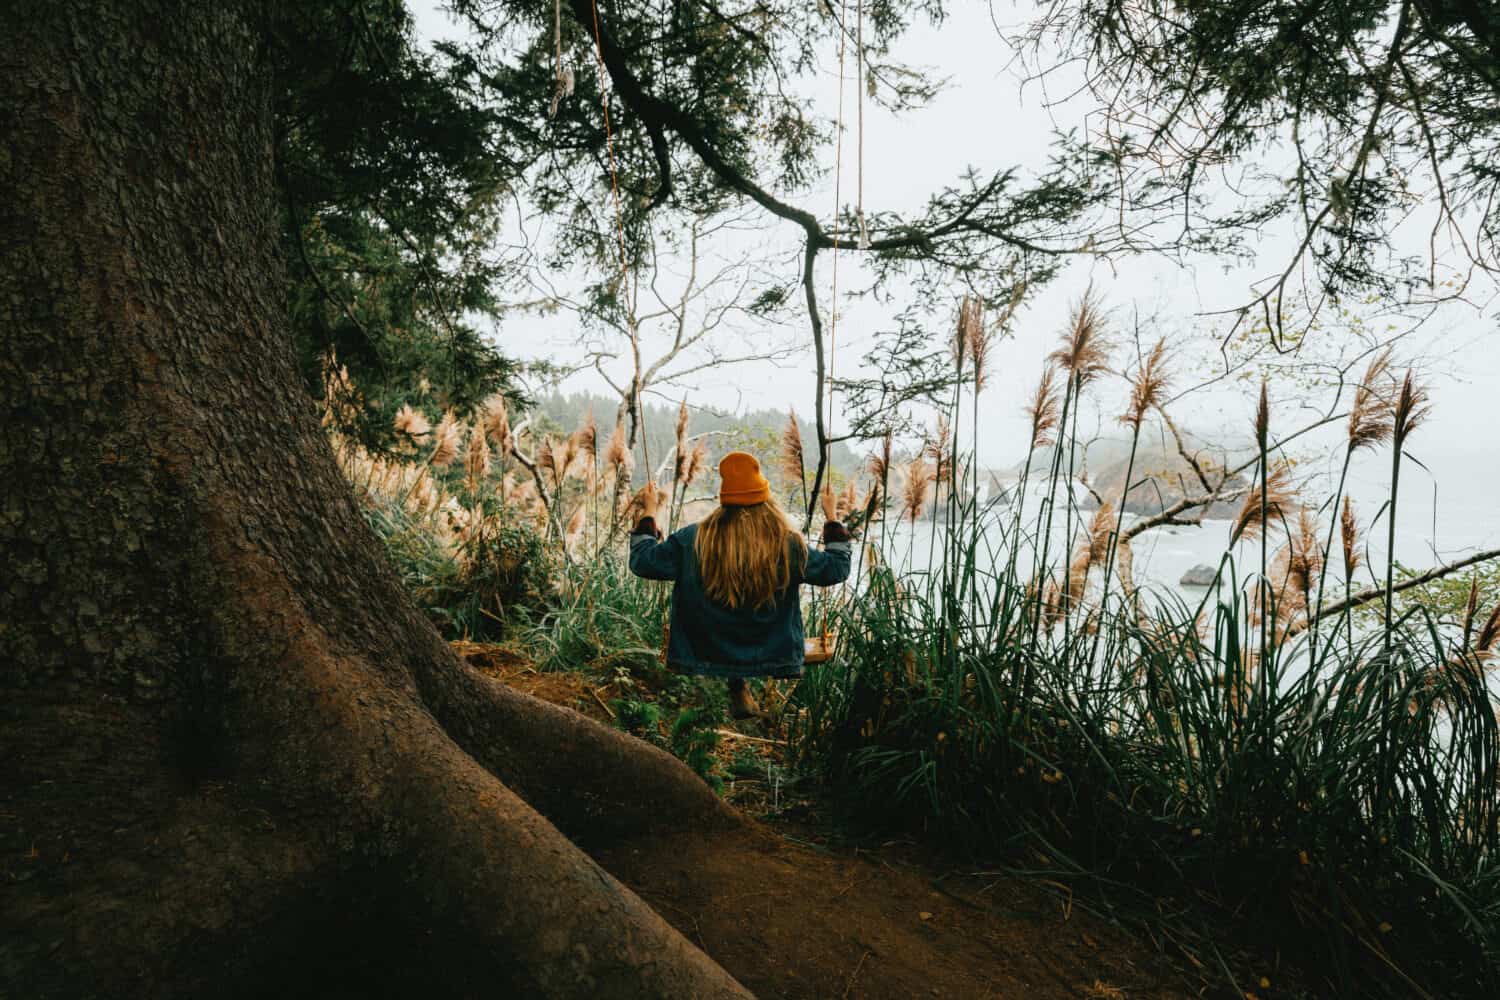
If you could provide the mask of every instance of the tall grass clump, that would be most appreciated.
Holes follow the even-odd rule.
[[[941,525],[942,572],[906,573],[875,559],[839,608],[839,656],[829,668],[810,672],[797,691],[789,736],[803,766],[823,773],[850,808],[868,821],[925,831],[962,850],[1065,883],[1080,897],[1146,924],[1169,952],[1186,957],[1219,988],[1245,989],[1246,955],[1277,956],[1313,989],[1334,995],[1447,996],[1500,994],[1500,745],[1491,680],[1500,616],[1471,608],[1462,627],[1421,611],[1384,612],[1377,627],[1357,627],[1348,611],[1354,602],[1393,599],[1392,569],[1371,597],[1354,595],[1360,531],[1340,478],[1326,528],[1297,494],[1264,393],[1255,416],[1254,479],[1239,486],[1226,476],[1219,498],[1240,500],[1217,583],[1196,606],[1138,588],[1131,577],[1127,508],[1141,424],[1164,399],[1166,348],[1160,343],[1140,360],[1123,421],[1132,438],[1121,494],[1101,497],[1092,519],[1072,510],[1072,435],[1080,402],[1104,370],[1102,317],[1086,302],[1030,406],[1033,449],[1057,429],[1040,510],[1026,510],[1022,488],[1006,508],[957,496]],[[1345,448],[1405,447],[1427,409],[1426,394],[1409,380],[1394,389],[1383,383],[1388,360],[1381,357],[1369,374]],[[916,518],[932,482],[931,466],[919,452],[896,496],[900,518]],[[1078,522],[1055,544],[1049,526],[1057,514]],[[1391,507],[1399,490],[1400,454],[1391,461]],[[1343,539],[1343,559],[1329,559],[1336,535]],[[888,452],[873,465],[889,476]]]
[[[377,455],[333,432],[333,448],[360,506],[411,595],[448,638],[484,639],[501,637],[521,613],[552,601],[564,559],[549,517],[549,503],[564,494],[544,495],[535,463],[526,461],[503,399],[495,396],[466,421],[446,411],[435,425],[421,410],[405,403],[393,418],[394,448]]]
[[[622,557],[605,553],[585,568],[576,567],[566,571],[566,583],[550,605],[529,616],[524,638],[538,665],[543,669],[564,670],[589,668],[608,673],[623,671],[634,674],[648,673],[657,667],[662,646],[667,607],[658,590],[631,576]]]

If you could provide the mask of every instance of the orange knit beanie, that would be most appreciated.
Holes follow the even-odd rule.
[[[767,501],[770,497],[770,489],[767,480],[761,473],[759,463],[754,456],[744,452],[735,451],[725,455],[719,464],[721,483],[719,498],[721,504],[727,506],[749,506]]]

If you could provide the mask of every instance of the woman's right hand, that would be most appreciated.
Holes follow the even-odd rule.
[[[660,508],[663,498],[663,493],[655,481],[651,479],[641,491],[641,517],[646,518],[651,518],[659,523]]]

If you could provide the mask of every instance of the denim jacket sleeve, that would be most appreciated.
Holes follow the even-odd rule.
[[[822,550],[809,548],[803,574],[804,582],[815,586],[826,587],[843,582],[849,577],[851,565],[851,544],[847,541],[828,541]]]
[[[676,532],[662,541],[657,541],[654,523],[649,518],[643,520],[630,537],[629,567],[632,573],[643,578],[659,580],[678,580],[683,554],[683,545]]]

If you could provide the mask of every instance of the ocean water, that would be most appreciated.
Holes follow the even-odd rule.
[[[1403,491],[1397,510],[1396,554],[1399,564],[1418,570],[1459,559],[1476,552],[1500,548],[1500,503],[1484,494],[1462,497],[1413,488]],[[1197,565],[1216,567],[1227,551],[1232,524],[1229,519],[1204,519],[1200,524],[1156,527],[1137,536],[1133,544],[1136,585],[1161,594],[1174,594],[1194,603],[1203,596],[1203,588],[1181,586],[1181,577]],[[1388,531],[1384,498],[1356,482],[1351,490],[1363,533],[1361,552],[1363,565],[1356,574],[1356,588],[1384,581]],[[883,555],[889,564],[918,573],[930,569],[929,552],[941,560],[941,525],[929,520],[911,521],[893,519],[884,526]],[[987,515],[982,549],[992,562],[1003,558],[1014,510],[1009,506],[993,505]],[[1232,553],[1238,576],[1242,578],[1259,568],[1260,540],[1237,543]],[[1060,553],[1072,550],[1065,542],[1068,528],[1059,502],[1050,537],[1050,562],[1059,569]],[[1043,506],[1045,487],[1039,484],[1027,491],[1022,532],[1037,533],[1036,514]],[[1075,545],[1092,516],[1092,511],[1074,512],[1072,528]],[[1321,540],[1326,540],[1332,511],[1314,510]],[[1342,552],[1339,536],[1335,531],[1331,563],[1341,578]],[[1018,564],[1029,568],[1033,563],[1033,546],[1023,544]],[[1272,530],[1268,551],[1273,555],[1282,542],[1281,532]],[[880,540],[883,528],[874,526],[870,538]],[[1127,528],[1139,519],[1126,513],[1124,524]]]

